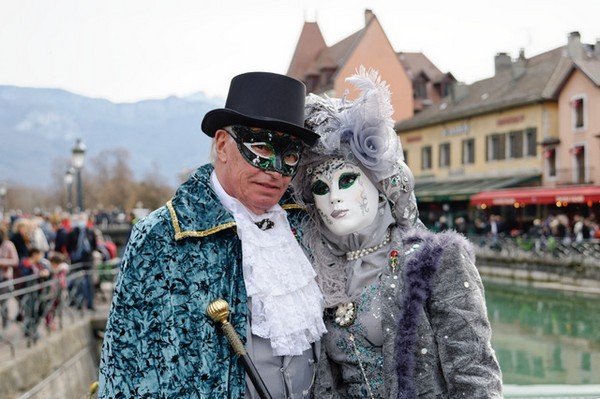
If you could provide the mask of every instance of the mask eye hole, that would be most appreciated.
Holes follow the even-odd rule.
[[[297,165],[300,159],[300,153],[295,151],[291,152],[289,152],[284,156],[283,161],[286,165],[292,167]]]
[[[311,191],[313,195],[317,195],[319,196],[327,194],[329,192],[329,188],[327,184],[321,180],[316,180],[311,186]]]
[[[359,173],[352,172],[348,172],[342,174],[339,179],[339,188],[342,189],[346,189],[352,186],[360,175]]]
[[[272,146],[267,143],[263,142],[252,142],[254,143],[243,142],[244,146],[254,154],[262,158],[269,159],[273,158],[275,156],[275,152]]]

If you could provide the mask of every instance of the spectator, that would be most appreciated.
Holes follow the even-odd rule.
[[[50,247],[48,239],[43,227],[45,224],[45,220],[40,216],[34,216],[30,221],[30,231],[31,241],[30,246],[39,249],[43,253],[44,257],[49,253]]]
[[[68,237],[71,230],[71,225],[69,215],[65,215],[62,219],[60,224],[56,232],[55,241],[55,251],[62,253],[64,255],[68,256],[69,252],[67,248]]]
[[[588,224],[586,219],[578,214],[574,216],[573,234],[576,242],[581,242],[585,240],[589,240],[591,237],[590,232],[590,228]]]
[[[93,230],[88,227],[88,219],[87,214],[81,213],[75,217],[74,226],[67,239],[67,249],[69,253],[72,267],[86,272],[81,279],[76,279],[79,283],[76,291],[82,294],[88,309],[95,310],[93,302],[94,293],[93,278],[93,252],[97,250],[97,244],[96,235]],[[75,279],[72,284],[76,284]],[[68,288],[72,289],[73,285]]]
[[[30,235],[31,231],[31,225],[29,220],[23,217],[16,219],[13,225],[13,231],[10,237],[10,239],[15,246],[20,260],[26,259],[29,255],[29,248],[31,244],[31,239]]]
[[[69,266],[64,255],[57,253],[51,256],[50,261],[53,283],[50,288],[50,293],[51,303],[50,308],[45,318],[47,330],[56,330],[56,325],[54,320],[55,316],[56,310],[61,303],[62,293],[67,287],[66,276],[69,271]]]
[[[24,335],[35,342],[39,337],[37,330],[46,304],[41,301],[41,290],[37,290],[23,295],[20,304],[21,309],[20,313],[24,314]],[[29,257],[22,259],[19,265],[19,276],[24,277],[36,275],[39,279],[29,280],[21,284],[19,288],[23,288],[33,286],[50,277],[50,272],[49,267],[45,265],[43,254],[38,248],[32,247],[29,251]]]
[[[18,268],[19,263],[19,259],[17,251],[13,243],[8,238],[8,234],[5,226],[0,226],[0,295],[1,295],[9,291],[8,281],[10,281],[15,273],[14,270]],[[2,327],[5,328],[8,322],[8,308],[6,300],[2,300],[0,303],[0,316],[2,320]]]
[[[550,225],[554,236],[560,241],[562,241],[565,243],[570,243],[571,240],[569,231],[570,231],[569,219],[567,215],[563,214],[558,214],[552,221]]]

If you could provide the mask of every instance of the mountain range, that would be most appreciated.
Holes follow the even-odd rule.
[[[158,167],[162,176],[169,180],[165,183],[176,185],[179,174],[208,162],[211,139],[201,132],[200,125],[204,114],[211,109],[223,107],[224,99],[210,98],[201,93],[186,97],[170,97],[159,100],[146,100],[133,103],[114,103],[107,100],[86,97],[58,89],[26,88],[10,86],[0,86],[0,181],[33,187],[44,187],[52,183],[51,170],[56,158],[69,159],[77,138],[81,138],[86,147],[86,159],[106,150],[126,148],[130,154],[129,165],[138,179]]]

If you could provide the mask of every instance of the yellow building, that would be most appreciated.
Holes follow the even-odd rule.
[[[474,195],[499,189],[548,185],[548,153],[563,141],[567,142],[563,135],[573,135],[564,128],[565,116],[559,112],[559,98],[563,103],[561,93],[572,86],[575,57],[588,57],[595,67],[600,65],[600,59],[589,47],[578,42],[579,35],[570,34],[568,45],[527,59],[522,50],[515,61],[506,53],[498,53],[495,58],[495,76],[467,85],[458,84],[454,86],[451,95],[408,120],[399,122],[396,127],[401,139],[406,160],[416,177],[416,194],[422,210],[422,217],[426,223],[433,224],[442,214],[465,215]],[[484,209],[490,206],[507,206],[518,208],[537,201],[530,189],[528,200],[516,200],[512,197],[492,197],[475,203]],[[600,151],[597,140],[586,147],[588,152],[593,151],[600,159]],[[583,144],[568,144],[569,148],[578,148]],[[579,182],[593,183],[590,179]],[[585,140],[591,140],[589,133]]]

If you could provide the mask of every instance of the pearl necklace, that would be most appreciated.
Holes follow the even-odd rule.
[[[386,237],[383,242],[374,246],[370,247],[347,252],[346,255],[347,260],[350,261],[355,260],[372,253],[380,249],[391,241],[391,234],[389,229],[388,229]]]

